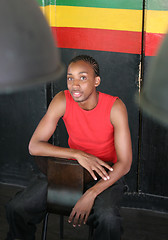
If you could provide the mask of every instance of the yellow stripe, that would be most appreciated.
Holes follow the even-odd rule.
[[[168,11],[161,11],[147,10],[146,13],[145,17],[146,21],[145,24],[145,28],[146,32],[153,33],[159,33],[163,34],[167,32],[168,30]]]
[[[56,5],[48,5],[44,7],[40,6],[42,7],[40,7],[48,22],[50,26],[56,26]]]
[[[139,32],[142,31],[142,11],[140,10],[113,9],[103,8],[78,7],[66,6],[62,6],[48,5],[50,6],[40,7],[45,14],[49,22],[50,26],[55,27],[65,27],[88,28],[107,29],[114,30],[131,31],[135,31]]]

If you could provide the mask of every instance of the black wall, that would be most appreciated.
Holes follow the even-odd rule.
[[[42,117],[46,111],[46,86],[42,86],[36,89],[29,90],[8,95],[0,95],[0,181],[2,182],[22,185],[26,185],[31,177],[37,172],[37,168],[32,157],[28,154],[28,144],[32,134],[35,128]]]

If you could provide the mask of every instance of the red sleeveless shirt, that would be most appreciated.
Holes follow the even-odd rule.
[[[99,158],[104,161],[109,161],[114,163],[117,161],[117,157],[114,144],[114,128],[110,121],[110,115],[111,109],[114,103],[118,97],[115,97],[99,92],[99,97],[97,106],[94,109],[87,111],[79,107],[78,103],[74,101],[69,91],[65,89],[66,105],[66,110],[63,119],[69,136],[68,143],[70,148],[77,149],[81,150],[85,152],[93,155]]]

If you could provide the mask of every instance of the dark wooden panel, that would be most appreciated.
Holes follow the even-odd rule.
[[[144,115],[142,118],[142,130],[141,147],[140,170],[140,190],[145,193],[164,196],[168,196],[168,180],[167,176],[168,168],[168,154],[167,156],[168,148],[168,129],[164,127],[153,119],[149,118],[149,117]],[[152,57],[145,57],[145,73],[149,63],[152,59]],[[145,76],[144,79],[145,82]]]
[[[168,180],[167,176],[168,170],[168,157],[167,153],[168,149],[168,129],[165,128],[159,124],[149,118],[144,116],[143,118],[142,129],[141,150],[140,173],[140,190],[145,193],[147,193],[164,196],[168,196]]]
[[[130,173],[126,177],[128,183],[131,191],[137,191],[137,182],[138,148],[139,122],[139,115],[138,108],[135,103],[134,99],[135,94],[138,90],[138,76],[140,56],[131,54],[114,53],[98,51],[81,50],[65,49],[61,49],[63,62],[67,65],[69,61],[75,56],[81,54],[85,54],[93,56],[99,63],[100,67],[100,72],[102,80],[99,90],[106,93],[113,95],[119,96],[123,100],[126,105],[128,110],[129,122],[131,131],[133,148],[133,162],[132,167]],[[66,73],[60,80],[54,84],[54,92],[55,94],[61,90],[66,89]],[[62,127],[64,125],[61,123],[58,130],[57,135],[57,141],[62,144],[66,145],[66,141],[67,135]]]
[[[34,89],[7,95],[0,95],[0,134],[1,132],[0,141],[0,181],[3,182],[18,184],[22,185],[26,184],[31,176],[37,172],[37,169],[33,159],[28,152],[28,144],[31,137],[39,121],[44,114],[46,110],[46,91],[44,86]]]

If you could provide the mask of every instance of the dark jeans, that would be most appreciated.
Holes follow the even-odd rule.
[[[47,181],[45,175],[39,176],[34,180],[33,180],[29,186],[22,191],[17,193],[13,199],[6,205],[6,210],[7,218],[9,225],[9,231],[6,240],[12,240],[16,239],[25,240],[35,240],[36,224],[42,221],[46,213],[47,189]],[[121,201],[124,190],[124,183],[123,179],[121,179],[115,183],[115,184],[104,191],[96,198],[95,202],[87,223],[94,227],[94,240],[120,240],[121,236],[122,229],[121,224],[121,218],[119,212],[120,201]],[[95,180],[93,184],[92,182],[89,187],[95,184]]]

